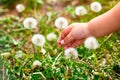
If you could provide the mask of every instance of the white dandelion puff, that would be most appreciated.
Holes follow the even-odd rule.
[[[96,12],[100,12],[102,10],[102,6],[101,3],[97,2],[92,2],[94,3],[91,3],[90,7],[92,11]]]
[[[45,42],[45,37],[41,34],[35,34],[32,38],[32,43],[37,46],[43,46]]]
[[[62,17],[60,17],[55,20],[55,25],[58,29],[62,29],[68,26],[68,22],[66,18]]]
[[[78,58],[78,51],[74,48],[69,48],[65,50],[65,54],[66,58],[76,58],[74,59]]]
[[[33,66],[41,66],[42,64],[39,60],[35,60],[33,63]]]
[[[87,9],[83,6],[78,6],[77,8],[76,6],[75,13],[78,17],[79,16],[86,15],[88,13]]]
[[[85,47],[89,49],[97,49],[99,46],[99,44],[95,37],[89,37],[85,40],[84,45]]]
[[[30,29],[36,28],[38,23],[36,19],[32,17],[27,17],[29,18],[24,19],[23,24],[25,28]]]
[[[48,41],[52,41],[56,39],[57,37],[57,35],[56,34],[52,32],[53,33],[49,33],[46,38],[47,38]]]
[[[25,6],[22,4],[17,4],[16,6],[16,10],[19,12],[23,12],[25,10]]]

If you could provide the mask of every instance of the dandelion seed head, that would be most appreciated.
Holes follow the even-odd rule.
[[[33,66],[41,66],[42,64],[39,60],[35,60],[33,63]]]
[[[46,38],[47,38],[48,41],[52,41],[57,38],[57,35],[56,34],[52,32],[53,33],[49,33]]]
[[[76,6],[75,13],[77,16],[81,16],[87,14],[88,13],[87,9],[83,6],[78,6],[77,8]]]
[[[37,23],[38,24],[36,19],[32,17],[27,17],[29,18],[24,19],[23,24],[25,28],[29,29],[33,29],[37,27]]]
[[[72,58],[72,57],[76,59],[77,57],[78,59],[78,51],[74,48],[69,48],[65,50],[65,54],[66,58]]]
[[[19,12],[23,12],[25,10],[25,6],[23,4],[20,4],[16,5],[16,10]]]
[[[85,47],[89,49],[97,49],[99,46],[99,44],[95,37],[89,37],[85,40],[84,45]]]
[[[68,22],[66,18],[62,17],[58,17],[55,21],[55,25],[58,29],[62,29],[68,26]]]
[[[92,11],[96,12],[100,12],[102,10],[102,6],[101,3],[97,2],[92,2],[94,3],[91,3],[90,7]]]
[[[32,39],[32,43],[37,46],[43,46],[45,42],[45,37],[43,35],[39,34],[34,34],[36,35],[33,35]]]

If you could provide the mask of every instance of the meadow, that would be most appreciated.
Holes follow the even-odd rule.
[[[104,13],[109,10],[116,5],[119,1],[120,0],[8,0],[0,0],[0,80],[120,80],[120,31],[113,33],[98,39],[97,40],[99,43],[99,47],[96,49],[89,49],[82,45],[74,49],[76,54],[71,57],[65,54],[67,52],[63,48],[58,46],[57,41],[63,29],[63,26],[67,26],[75,22],[87,22],[96,17]],[[97,2],[101,5],[101,9],[97,11],[93,10],[92,11],[90,6],[93,2]],[[61,21],[65,21],[61,23],[58,22]],[[76,11],[77,7],[79,11]],[[79,13],[79,12],[83,10],[83,12]]]

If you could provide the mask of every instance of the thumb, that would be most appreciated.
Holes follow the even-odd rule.
[[[74,38],[71,34],[70,32],[62,41],[61,39],[61,43],[60,41],[61,45],[69,44],[68,43],[74,40]]]

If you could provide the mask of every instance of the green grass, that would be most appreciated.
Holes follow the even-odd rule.
[[[0,27],[1,25],[0,34],[0,53],[9,52],[10,52],[10,55],[5,57],[0,56],[0,79],[7,80],[7,79],[12,80],[45,80],[43,79],[52,80],[63,80],[61,79],[68,80],[110,80],[108,79],[115,80],[119,80],[120,78],[120,32],[113,33],[109,35],[102,38],[98,39],[100,46],[97,50],[92,51],[87,49],[83,46],[78,47],[77,50],[79,53],[79,60],[70,59],[66,59],[64,55],[64,50],[57,45],[57,39],[51,42],[50,42],[46,40],[45,46],[44,47],[46,50],[46,54],[42,55],[40,51],[40,47],[33,46],[31,40],[31,35],[33,35],[36,33],[44,34],[45,38],[47,34],[51,32],[55,32],[57,34],[57,38],[58,38],[61,32],[61,30],[56,29],[54,23],[55,19],[59,16],[59,12],[51,10],[51,9],[48,11],[52,12],[52,16],[51,16],[50,20],[48,20],[48,16],[41,14],[33,14],[36,13],[34,9],[29,8],[29,10],[27,10],[21,14],[19,14],[23,17],[20,17],[15,15],[11,16],[8,16],[4,15],[4,16],[0,18]],[[87,22],[91,19],[105,12],[113,7],[119,1],[115,0],[96,0],[100,2],[101,2],[103,6],[103,10],[101,12],[97,13],[92,12],[89,8],[89,4],[95,0],[91,0],[86,4],[85,5],[83,0],[81,0],[83,5],[89,10],[89,14],[82,16],[79,17],[74,14],[74,11],[76,6],[66,6],[63,10],[61,16],[65,16],[69,21],[69,24],[75,22]],[[37,29],[33,30],[25,29],[22,23],[24,18],[28,17],[27,13],[29,12],[29,14],[37,19],[39,24],[38,23]],[[42,64],[42,66],[38,67],[33,67],[32,65],[35,60],[39,60]],[[19,51],[20,51],[22,52],[23,56],[22,58],[15,58],[15,54]],[[93,53],[95,53],[97,57],[98,61],[98,65],[95,64],[94,60]],[[101,65],[103,61],[104,58],[107,62],[103,65]],[[19,43],[15,44],[14,40],[17,41],[18,39]],[[34,50],[35,47],[35,52]]]

